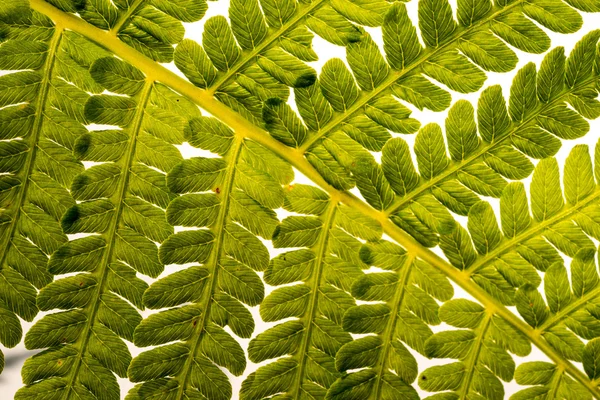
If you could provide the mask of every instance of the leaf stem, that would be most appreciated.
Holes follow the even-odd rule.
[[[406,286],[411,274],[414,257],[412,255],[408,254],[402,268],[398,273],[399,277],[398,282],[399,286],[392,301],[392,305],[390,317],[391,320],[382,336],[384,341],[384,346],[382,351],[378,360],[379,366],[379,370],[376,376],[374,395],[373,399],[380,399],[381,387],[381,383],[388,364],[388,356],[390,348],[396,334],[396,330],[398,315],[402,307]]]
[[[79,346],[79,352],[76,360],[69,377],[69,383],[62,399],[67,400],[73,388],[86,351],[99,307],[100,306],[105,282],[108,276],[109,266],[111,262],[115,245],[115,241],[120,224],[121,216],[124,206],[124,201],[127,194],[130,171],[135,154],[138,135],[141,129],[146,106],[154,85],[153,80],[146,80],[139,97],[138,105],[135,112],[130,130],[130,136],[125,159],[121,166],[122,170],[119,180],[119,185],[117,190],[111,199],[113,204],[117,205],[107,232],[104,236],[108,237],[108,242],[98,268],[91,273],[98,276],[97,292],[95,297],[88,307],[86,306],[90,313],[87,319],[86,324],[74,346]]]
[[[222,198],[216,224],[212,230],[216,232],[217,236],[215,240],[215,244],[209,259],[205,265],[209,266],[211,278],[202,298],[199,303],[204,307],[200,321],[196,324],[194,332],[190,341],[190,351],[183,368],[177,376],[181,381],[175,399],[183,399],[190,375],[192,365],[199,345],[206,326],[210,320],[210,316],[211,306],[213,302],[213,296],[218,284],[218,274],[220,267],[220,259],[224,241],[224,237],[232,191],[234,185],[235,171],[235,165],[237,164],[243,143],[243,137],[237,136],[228,155],[228,166],[222,190]]]
[[[559,393],[558,392],[562,379],[563,371],[561,368],[557,368],[557,369],[551,383],[552,387],[551,388],[550,395],[547,399],[554,399],[558,398],[555,396]]]
[[[21,210],[25,203],[31,174],[33,173],[39,140],[41,134],[44,117],[45,106],[47,100],[56,58],[56,53],[60,44],[64,30],[63,26],[57,23],[54,29],[54,32],[50,42],[43,68],[44,72],[40,85],[36,106],[33,125],[28,142],[29,149],[25,163],[25,168],[20,171],[22,182],[16,200],[12,203],[16,208],[9,227],[0,247],[0,271],[3,269],[9,250],[12,244],[12,240],[16,232]]]
[[[133,14],[137,11],[139,7],[145,0],[135,0],[131,7],[129,7],[126,11],[122,13],[117,21],[113,27],[108,32],[116,37],[120,31],[126,23],[128,23]]]
[[[478,334],[474,347],[470,352],[468,361],[466,363],[466,377],[463,377],[463,379],[460,390],[460,399],[465,400],[469,392],[475,368],[478,361],[483,341],[485,338],[491,320],[492,314],[487,313],[483,321],[483,325],[478,327]]]
[[[318,300],[323,270],[323,262],[327,249],[329,234],[334,222],[338,204],[337,200],[331,199],[323,219],[324,222],[319,240],[314,249],[316,253],[317,257],[315,261],[313,270],[307,282],[308,285],[312,285],[310,305],[303,316],[302,321],[306,328],[300,347],[300,359],[297,376],[292,391],[292,398],[297,399],[302,398],[301,393],[302,385],[309,351],[311,346],[312,330],[316,312],[318,308]]]
[[[564,309],[560,310],[555,314],[551,317],[546,320],[538,329],[540,332],[544,332],[559,323],[564,321],[565,317],[571,314],[571,313],[588,304],[600,294],[600,286],[587,293],[577,300],[567,305]]]

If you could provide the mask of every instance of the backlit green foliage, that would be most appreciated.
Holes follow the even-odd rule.
[[[556,157],[564,142],[583,138],[600,114],[600,30],[587,31],[571,51],[552,46],[548,31],[568,36],[582,28],[582,12],[600,12],[598,0],[457,0],[413,0],[416,4],[382,0],[230,0],[226,15],[214,15],[207,0],[17,0],[0,6],[0,69],[10,71],[0,77],[0,343],[9,348],[21,342],[21,318],[31,322],[40,309],[44,314],[25,335],[25,347],[43,350],[25,361],[18,399],[119,399],[125,391],[116,378],[128,379],[136,385],[126,395],[127,400],[240,399],[412,400],[431,392],[429,399],[504,399],[507,381],[523,386],[511,399],[600,399],[600,314],[597,242],[600,238],[600,146],[575,145],[563,165]],[[522,65],[509,86],[486,85],[487,72],[503,73],[515,70],[520,52],[539,55],[540,62]],[[345,50],[345,60],[320,53],[312,45],[315,36]],[[416,118],[414,110],[448,111],[443,126]],[[202,26],[201,42],[186,37],[185,23]],[[179,145],[190,145],[203,155],[183,160]],[[521,362],[536,346],[549,360]],[[453,97],[478,92],[476,104]],[[455,297],[457,286],[473,298]]]

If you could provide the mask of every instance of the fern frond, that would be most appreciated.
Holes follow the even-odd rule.
[[[359,305],[348,310],[343,319],[344,330],[357,334],[375,334],[359,338],[343,346],[336,356],[336,366],[339,371],[360,370],[348,373],[335,383],[328,392],[327,399],[338,400],[358,398],[365,399],[419,399],[418,394],[411,385],[417,377],[418,371],[417,361],[404,344],[422,354],[426,352],[425,341],[433,334],[429,326],[439,324],[438,305],[434,298],[444,302],[453,297],[453,287],[445,276],[428,264],[407,253],[402,247],[387,241],[369,242],[362,247],[360,254],[365,263],[390,272],[366,274],[355,281],[352,287],[352,296],[359,300],[379,303]]]
[[[264,275],[265,282],[273,286],[286,285],[271,292],[260,305],[260,313],[264,322],[287,320],[258,334],[250,343],[248,349],[249,359],[256,363],[278,358],[249,375],[242,385],[240,398],[250,400],[264,399],[276,395],[288,398],[305,398],[324,399],[329,388],[341,375],[335,367],[334,357],[341,347],[352,340],[351,335],[342,328],[343,313],[356,304],[354,298],[348,293],[352,285],[362,274],[361,270],[367,266],[359,258],[360,240],[378,240],[382,233],[380,224],[348,208],[315,187],[300,185],[294,185],[288,188],[284,209],[299,214],[284,219],[273,235],[273,245],[277,248],[299,248],[292,251],[285,252],[272,259]]]
[[[8,347],[17,346],[23,333],[18,317],[31,322],[38,312],[35,299],[38,291],[53,280],[47,270],[48,256],[68,240],[58,222],[64,212],[75,203],[67,189],[76,175],[83,170],[83,166],[71,153],[79,136],[85,132],[84,104],[90,93],[99,93],[102,89],[91,77],[87,69],[94,59],[106,53],[93,43],[74,33],[54,25],[50,19],[29,9],[23,2],[0,5],[0,29],[4,38],[0,48],[0,69],[12,71],[0,77],[0,236],[0,343]]]
[[[173,45],[177,44],[183,40],[185,29],[182,22],[188,23],[199,21],[205,14],[208,8],[206,0],[180,1],[158,0],[151,1],[137,0],[92,0],[78,1],[68,7],[64,7],[64,1],[56,0],[48,2],[64,11],[76,13],[87,22],[116,36],[122,41],[136,50],[158,62],[169,62],[173,60],[174,50]]]
[[[590,392],[598,396],[598,388],[567,360],[562,357],[542,338],[536,335],[535,331],[493,297],[488,294],[467,277],[432,252],[417,243],[414,239],[392,223],[381,209],[389,206],[394,194],[380,167],[369,157],[356,157],[361,160],[356,165],[346,164],[351,168],[339,168],[332,163],[324,164],[339,172],[341,182],[355,177],[347,173],[347,169],[354,169],[359,172],[360,187],[375,189],[364,196],[377,206],[377,210],[348,193],[335,188],[325,180],[317,170],[304,157],[303,150],[292,149],[282,143],[287,141],[295,147],[300,143],[302,147],[308,142],[300,140],[307,129],[302,130],[300,121],[278,100],[269,101],[264,114],[266,122],[271,123],[270,130],[276,132],[284,141],[277,141],[265,136],[265,132],[215,100],[211,94],[206,91],[193,86],[124,45],[117,39],[78,20],[57,11],[40,0],[32,0],[33,6],[59,20],[78,32],[85,32],[86,36],[96,36],[106,47],[131,64],[152,75],[195,102],[221,121],[233,129],[237,138],[251,139],[261,144],[289,162],[307,177],[327,191],[331,196],[340,200],[353,209],[380,222],[385,233],[398,242],[413,256],[427,262],[448,276],[476,298],[480,303],[524,335],[579,382],[585,385]],[[349,157],[364,154],[365,145],[351,146],[347,151],[345,146],[336,155],[346,163]],[[434,219],[433,224],[441,229],[437,232],[443,235],[454,230],[454,223],[446,219],[447,210],[441,207],[443,218],[439,221]],[[320,95],[311,107],[322,107],[324,96]],[[148,384],[148,390],[158,387],[165,381],[159,380]],[[311,104],[312,93],[320,93],[313,84],[314,91],[309,93],[307,104]],[[382,147],[387,138],[380,141],[375,141],[374,145]],[[331,140],[330,147],[334,148],[341,147]],[[352,187],[355,181],[349,180],[348,187]],[[448,15],[447,11],[433,14]],[[537,43],[534,39],[526,44]],[[594,5],[586,2],[585,7]],[[353,3],[364,3],[358,0]],[[516,2],[518,6],[523,2]]]
[[[317,60],[317,55],[312,48],[313,32],[334,44],[345,45],[360,38],[361,30],[353,21],[371,26],[380,26],[390,5],[384,1],[359,2],[319,0],[308,2],[261,0],[236,0],[229,4],[229,22],[222,16],[212,17],[206,21],[202,45],[187,39],[177,47],[175,53],[175,64],[194,85],[205,89],[217,99],[257,125],[261,126],[263,102],[273,97],[286,102],[291,88],[303,88],[312,86],[317,76],[316,71],[305,63]]]
[[[181,161],[181,155],[173,145],[184,141],[183,130],[189,118],[201,114],[194,105],[122,61],[110,56],[97,59],[91,66],[90,72],[97,84],[121,96],[103,94],[89,97],[85,105],[86,121],[102,125],[114,125],[116,129],[91,131],[80,136],[72,147],[78,159],[96,163],[75,177],[70,190],[78,203],[67,210],[61,221],[63,231],[68,234],[86,233],[90,235],[67,242],[52,255],[47,268],[54,275],[70,274],[53,282],[40,291],[36,302],[41,310],[64,310],[45,316],[30,329],[25,338],[25,346],[30,349],[47,349],[26,361],[22,371],[23,380],[26,386],[18,391],[16,399],[35,398],[48,390],[63,399],[91,396],[106,399],[120,399],[120,391],[115,374],[125,378],[132,357],[123,339],[133,341],[135,328],[142,320],[137,309],[144,309],[142,296],[148,285],[136,275],[136,271],[155,278],[163,271],[163,264],[159,261],[157,243],[163,243],[174,230],[166,221],[164,210],[172,197],[167,187],[165,172]]]
[[[517,56],[503,41],[521,50],[532,53],[542,53],[550,47],[550,41],[546,34],[525,16],[531,18],[550,30],[566,33],[578,30],[581,24],[581,17],[574,9],[559,1],[532,3],[522,1],[508,2],[499,1],[494,3],[485,0],[458,3],[458,22],[453,19],[453,13],[448,1],[421,0],[419,4],[419,29],[426,47],[422,47],[418,40],[416,28],[408,16],[405,5],[397,2],[387,14],[382,27],[386,60],[367,33],[347,47],[347,59],[361,91],[349,79],[349,71],[337,59],[331,60],[324,66],[320,79],[333,90],[323,90],[335,111],[320,127],[312,127],[311,137],[300,149],[323,162],[336,157],[335,153],[325,156],[322,139],[341,128],[345,133],[366,147],[369,139],[386,134],[385,129],[400,133],[414,133],[420,124],[408,118],[411,111],[391,98],[392,94],[420,109],[428,108],[434,111],[445,110],[450,104],[451,94],[425,76],[441,83],[454,91],[465,93],[476,91],[481,88],[486,78],[484,71],[507,72],[516,66]],[[597,4],[570,4],[585,11],[598,10]],[[335,101],[334,91],[339,96],[348,96],[343,102]],[[334,184],[332,173],[327,177]],[[336,79],[341,82],[336,90]]]
[[[186,133],[186,140],[194,146],[220,155],[214,158],[193,158],[177,164],[167,175],[167,185],[171,191],[181,195],[172,201],[167,210],[167,219],[171,224],[205,229],[184,230],[169,237],[161,246],[159,259],[166,264],[195,264],[158,280],[144,294],[144,305],[151,309],[167,309],[152,315],[143,321],[135,331],[134,342],[137,346],[164,345],[144,352],[133,360],[127,376],[134,382],[143,382],[131,391],[128,398],[139,399],[167,395],[173,399],[195,398],[228,399],[232,397],[232,388],[227,376],[219,367],[227,368],[231,374],[238,376],[245,372],[246,360],[243,349],[224,327],[228,326],[235,335],[249,339],[254,329],[254,319],[244,304],[255,306],[263,300],[265,287],[255,271],[264,271],[269,263],[269,251],[257,237],[271,238],[279,223],[273,210],[282,206],[284,199],[282,185],[294,179],[291,166],[257,143],[235,135],[229,128],[214,118],[200,117],[190,120]]]
[[[449,159],[442,129],[435,123],[421,128],[416,136],[414,148],[418,169],[413,165],[411,151],[406,141],[399,137],[392,138],[388,130],[404,133],[416,131],[420,123],[407,117],[411,112],[390,96],[369,103],[363,116],[355,117],[357,125],[341,124],[341,130],[331,133],[308,150],[307,159],[333,187],[346,190],[356,186],[369,204],[389,216],[395,223],[425,246],[432,247],[439,243],[437,235],[452,229],[453,222],[449,211],[465,216],[481,196],[499,197],[509,180],[522,180],[531,174],[534,166],[528,157],[540,159],[554,155],[561,148],[561,140],[571,140],[584,136],[589,130],[587,119],[600,117],[600,103],[597,99],[599,72],[594,69],[594,59],[600,31],[591,31],[577,44],[569,57],[565,57],[562,47],[549,51],[537,72],[534,64],[528,64],[516,74],[507,107],[500,86],[492,86],[483,91],[478,103],[476,123],[475,110],[469,102],[462,100],[455,103],[450,110],[445,125],[445,137],[450,154]],[[315,84],[310,96],[300,96],[300,89],[296,90],[298,106],[307,126],[321,126],[332,116],[332,109],[343,112],[359,95],[353,79],[361,80],[357,74],[353,77],[340,60],[332,60],[325,65],[320,82],[322,94]],[[275,138],[290,146],[306,143],[313,133],[297,126],[296,118],[288,106],[267,102],[265,109],[266,127]],[[374,163],[369,151],[382,151],[381,166]],[[310,106],[302,102],[310,97],[313,102]]]
[[[464,267],[473,280],[504,304],[515,305],[522,318],[564,359],[579,362],[583,360],[584,341],[600,336],[600,322],[595,311],[600,282],[595,261],[596,248],[590,237],[598,240],[600,233],[598,191],[591,159],[587,145],[574,146],[566,161],[563,177],[564,199],[556,159],[547,158],[539,162],[535,169],[530,189],[531,214],[523,183],[513,182],[505,188],[500,199],[501,215],[501,231],[489,203],[479,202],[470,209],[468,226],[470,235],[455,232],[442,239],[442,248],[451,261],[461,259],[458,269]],[[582,385],[565,376],[563,366],[542,362],[523,363],[515,370],[515,363],[506,351],[522,357],[530,351],[527,338],[499,326],[497,320],[477,304],[460,300],[452,300],[441,307],[440,318],[449,325],[467,329],[435,333],[426,344],[428,357],[458,359],[457,363],[426,369],[419,379],[420,386],[427,391],[455,390],[459,396],[466,395],[472,390],[489,399],[503,399],[503,388],[498,378],[508,382],[515,378],[519,384],[540,385],[517,393],[511,398],[518,399],[544,395],[549,397],[564,396],[583,399],[592,397]],[[572,259],[570,283],[559,251]],[[538,290],[541,280],[538,271],[544,272],[544,299]],[[465,266],[464,260],[473,260],[472,265]],[[451,249],[443,245],[452,243]]]

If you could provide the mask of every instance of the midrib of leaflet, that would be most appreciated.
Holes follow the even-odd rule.
[[[138,135],[141,129],[146,106],[153,88],[154,81],[147,79],[141,92],[131,128],[126,130],[130,133],[130,140],[124,161],[118,164],[121,168],[121,174],[118,188],[114,195],[110,198],[112,204],[116,204],[116,209],[109,227],[108,231],[105,235],[108,239],[108,243],[99,266],[91,274],[99,276],[96,294],[90,305],[83,308],[90,310],[86,324],[78,340],[74,343],[74,347],[78,347],[78,355],[69,377],[69,383],[63,397],[64,400],[68,400],[72,390],[78,377],[78,373],[86,353],[91,333],[101,301],[100,299],[104,292],[104,286],[108,276],[109,266],[113,257],[113,253],[117,231],[120,225],[120,218],[123,210],[125,198],[127,194],[130,171],[135,154]]]
[[[26,157],[25,166],[18,174],[22,180],[16,201],[12,204],[16,207],[16,211],[13,216],[6,236],[3,242],[0,246],[0,272],[6,260],[9,250],[12,245],[12,240],[16,232],[22,208],[26,200],[30,177],[34,170],[38,144],[42,129],[44,117],[44,113],[56,58],[56,53],[60,45],[64,28],[60,25],[56,23],[43,67],[44,71],[36,104],[35,115],[32,129],[29,135],[29,140],[26,139],[29,149]]]
[[[418,69],[431,59],[447,50],[456,49],[457,42],[464,36],[476,32],[479,27],[484,26],[496,18],[510,12],[527,1],[521,0],[503,8],[495,6],[491,9],[497,10],[485,18],[466,28],[458,26],[455,31],[456,35],[449,39],[442,45],[433,49],[429,48],[422,49],[422,55],[418,58],[408,67],[400,71],[390,72],[390,76],[379,86],[369,92],[361,91],[359,97],[352,106],[347,109],[345,113],[333,112],[338,116],[330,121],[320,130],[312,135],[299,149],[304,154],[320,139],[335,129],[342,123],[353,116],[369,102],[383,93],[399,80],[406,77],[419,73]]]
[[[396,335],[396,328],[398,317],[398,313],[401,311],[405,295],[407,284],[411,274],[414,260],[413,256],[407,254],[403,267],[398,273],[399,278],[398,283],[399,287],[396,291],[395,295],[392,301],[390,319],[385,330],[382,335],[384,343],[384,347],[378,359],[379,369],[377,372],[376,378],[375,389],[373,399],[378,400],[380,395],[382,379],[388,364],[388,358],[390,347]],[[377,365],[372,368],[377,370]]]
[[[485,339],[492,315],[487,313],[480,326],[476,328],[477,335],[476,340],[472,349],[470,349],[469,355],[466,364],[465,373],[467,374],[463,378],[460,389],[460,399],[465,400],[469,392],[475,368],[479,359],[479,356],[483,342]]]
[[[228,212],[234,183],[235,173],[235,167],[239,158],[243,144],[244,138],[237,136],[228,155],[228,165],[223,187],[221,191],[222,199],[216,224],[213,230],[217,235],[214,246],[211,252],[210,258],[206,263],[210,272],[210,282],[199,303],[203,307],[201,317],[195,328],[189,341],[190,345],[190,351],[181,372],[176,377],[181,380],[177,393],[176,399],[184,399],[184,397],[193,363],[198,347],[207,324],[210,320],[210,313],[213,300],[213,296],[218,286],[218,274],[220,267],[220,260],[223,247],[224,237],[225,230],[228,218]]]
[[[325,254],[327,250],[329,235],[333,225],[338,205],[337,199],[332,198],[325,215],[322,230],[317,244],[314,249],[317,257],[315,261],[313,269],[307,283],[311,288],[311,295],[310,304],[307,310],[301,319],[306,329],[303,336],[299,354],[300,358],[298,373],[292,391],[291,391],[293,398],[297,399],[301,398],[302,383],[306,366],[306,363],[311,344],[313,324],[318,307],[318,301],[323,271]]]

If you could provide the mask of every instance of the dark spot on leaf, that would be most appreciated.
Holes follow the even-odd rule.
[[[272,238],[272,240],[276,239],[280,233],[281,229],[280,226],[277,226],[273,233]]]
[[[72,207],[66,211],[61,221],[61,226],[64,232],[68,234],[68,233],[72,233],[71,229],[74,223],[78,220],[80,215],[78,206],[74,206]]]
[[[361,42],[361,34],[357,33],[358,34],[347,34],[346,37],[347,41],[349,44]]]
[[[314,84],[317,78],[316,74],[314,72],[310,72],[299,77],[294,83],[294,87],[297,88],[301,88],[308,87]]]
[[[276,107],[283,103],[283,100],[279,98],[275,97],[273,97],[268,99],[267,99],[265,103],[266,103],[266,106],[271,107]]]
[[[86,154],[91,144],[92,139],[90,134],[82,134],[76,142],[74,148],[74,152],[76,156],[80,159]]]

